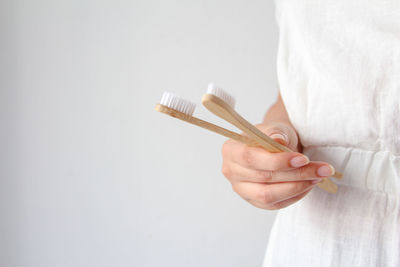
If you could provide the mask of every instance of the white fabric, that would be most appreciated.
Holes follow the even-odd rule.
[[[400,266],[400,0],[326,0],[322,1],[308,0],[275,0],[276,16],[280,34],[277,67],[279,86],[290,119],[298,132],[306,154],[312,159],[329,162],[339,171],[344,173],[343,181],[333,180],[340,186],[337,194],[330,194],[316,187],[304,198],[295,204],[279,211],[272,229],[264,261],[264,267],[294,266],[298,267],[353,266]]]

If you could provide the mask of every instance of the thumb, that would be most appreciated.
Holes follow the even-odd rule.
[[[298,138],[297,134],[295,130],[291,125],[285,123],[281,123],[272,122],[263,124],[257,126],[260,130],[270,137],[275,141],[285,146],[286,146],[292,150],[298,152]]]

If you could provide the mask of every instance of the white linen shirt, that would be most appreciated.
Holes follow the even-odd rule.
[[[345,175],[342,180],[331,179],[340,187],[335,195],[316,187],[302,200],[279,211],[272,229],[264,261],[264,267],[294,266],[321,267],[329,266],[352,267],[384,266],[389,267],[400,266],[400,0],[275,0],[277,23],[279,27],[279,41],[277,61],[277,72],[280,91],[290,119],[297,131],[304,148],[304,152],[311,160],[326,161]]]

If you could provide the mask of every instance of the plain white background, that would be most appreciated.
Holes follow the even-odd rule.
[[[154,109],[164,90],[173,92],[198,104],[194,115],[230,128],[234,129],[205,110],[199,100],[212,80],[236,97],[238,111],[251,122],[258,123],[277,96],[276,67],[277,30],[273,1],[215,0],[192,1],[136,0],[111,1],[87,0],[3,0],[0,4],[1,41],[0,46],[0,116],[1,120],[0,203],[1,212],[0,229],[0,266],[18,267],[137,266],[191,266],[248,267],[261,265],[275,213],[255,208],[237,196],[221,173],[221,146],[225,138],[158,113]]]

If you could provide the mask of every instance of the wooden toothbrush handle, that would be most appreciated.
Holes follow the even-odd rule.
[[[257,142],[250,138],[216,125],[208,122],[186,114],[176,110],[160,104],[157,104],[155,108],[156,111],[166,114],[175,118],[179,119],[206,129],[224,136],[228,138],[233,139],[250,146],[260,146]]]

